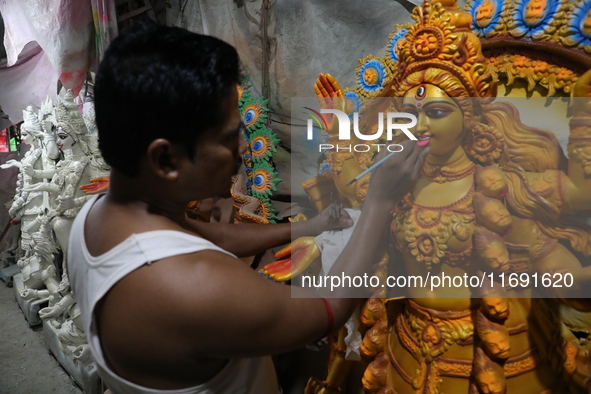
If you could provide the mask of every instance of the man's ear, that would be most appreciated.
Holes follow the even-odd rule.
[[[147,159],[149,167],[155,175],[167,180],[173,180],[177,179],[179,174],[178,172],[180,163],[179,160],[179,146],[172,144],[168,139],[156,139],[148,146],[147,153]]]

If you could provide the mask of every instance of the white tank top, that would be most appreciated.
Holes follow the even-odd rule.
[[[114,394],[212,394],[217,393],[240,394],[275,394],[279,391],[273,364],[270,357],[231,359],[222,370],[207,382],[193,387],[177,390],[159,390],[143,387],[119,377],[106,365],[97,331],[97,326],[94,316],[94,308],[104,295],[121,279],[139,267],[164,258],[206,250],[214,250],[233,255],[204,239],[183,232],[168,230],[153,231],[137,234],[133,234],[121,243],[102,255],[94,257],[87,250],[84,235],[84,225],[88,212],[99,196],[95,196],[85,204],[75,219],[71,231],[67,255],[69,279],[74,296],[80,308],[89,345],[97,365],[101,377]]]

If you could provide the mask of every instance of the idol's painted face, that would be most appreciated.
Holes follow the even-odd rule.
[[[511,215],[502,204],[498,204],[494,201],[488,201],[483,207],[482,212],[485,218],[486,218],[493,224],[499,227],[504,228],[510,226],[512,222]]]
[[[503,393],[503,386],[500,379],[494,372],[488,371],[478,372],[477,378],[480,388],[484,394],[498,394]]]
[[[548,0],[530,0],[526,6],[523,12],[524,19],[528,26],[533,26],[541,21],[544,17],[548,8]]]
[[[403,103],[403,112],[411,113],[417,117],[417,125],[411,129],[413,133],[419,140],[417,145],[422,146],[429,146],[430,151],[430,155],[437,156],[448,154],[462,144],[464,134],[463,125],[463,114],[461,110],[454,100],[447,95],[443,90],[433,85],[427,84],[422,84],[409,90],[405,96]]]
[[[494,318],[501,319],[506,319],[509,315],[509,306],[506,298],[483,298],[482,302],[487,313]]]
[[[33,143],[34,139],[34,137],[29,132],[24,129],[21,129],[21,143],[23,144],[27,144],[31,145]]]
[[[510,353],[510,344],[508,338],[500,332],[496,331],[487,331],[486,333],[481,335],[481,340],[490,351],[492,353],[497,357],[504,359],[509,357]]]
[[[56,141],[59,149],[62,150],[70,149],[75,143],[75,141],[71,135],[69,133],[65,132],[61,126],[60,125],[57,129],[56,134]]]
[[[581,27],[582,31],[588,35],[591,33],[591,9],[587,14],[587,15]]]
[[[492,193],[499,193],[503,191],[507,185],[502,177],[501,173],[493,169],[483,169],[477,178],[478,185],[488,191]]]
[[[496,242],[489,245],[483,253],[483,257],[488,267],[494,270],[505,272],[510,268],[509,255],[506,249],[502,244]]]
[[[476,15],[476,24],[481,28],[488,26],[492,19],[494,15],[496,8],[496,3],[490,0],[486,0],[477,8]]]

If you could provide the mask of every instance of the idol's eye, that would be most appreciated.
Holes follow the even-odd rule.
[[[69,136],[68,134],[64,133],[58,133],[58,137],[62,140],[64,140],[68,138]]]
[[[426,112],[427,116],[431,118],[438,119],[442,118],[446,116],[450,113],[452,112],[452,110],[443,108],[431,108]]]

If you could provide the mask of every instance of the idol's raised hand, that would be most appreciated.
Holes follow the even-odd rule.
[[[337,80],[331,74],[323,74],[321,73],[314,86],[314,89],[322,109],[334,109],[346,112],[346,99],[343,90]],[[324,117],[328,124],[328,129],[329,133],[335,133],[338,128],[338,122],[334,122],[334,116],[330,114],[325,114]]]

